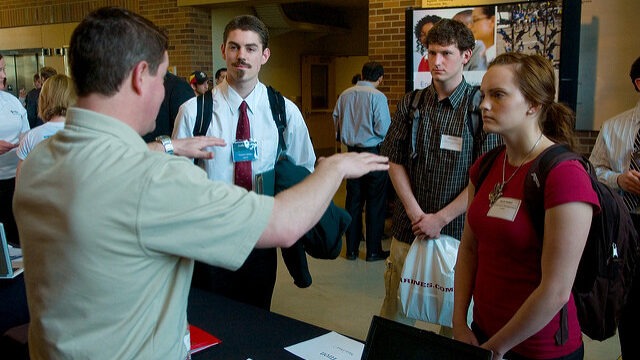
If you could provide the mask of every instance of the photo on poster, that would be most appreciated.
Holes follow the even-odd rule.
[[[443,18],[458,20],[468,26],[475,38],[475,47],[470,61],[465,65],[463,73],[466,81],[473,85],[479,85],[489,63],[499,54],[512,51],[529,54],[539,54],[551,60],[556,70],[557,79],[560,79],[560,60],[563,0],[551,1],[528,1],[499,4],[479,5],[471,7],[429,8],[408,9],[407,20],[412,22],[407,25],[407,39],[411,39],[411,51],[407,58],[407,71],[412,73],[408,78],[413,88],[407,90],[424,88],[431,83],[427,53],[424,44],[428,30],[439,20]]]

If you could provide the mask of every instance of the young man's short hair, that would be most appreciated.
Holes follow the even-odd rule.
[[[254,16],[250,15],[240,15],[231,20],[226,26],[224,30],[223,37],[223,43],[226,44],[227,39],[230,32],[234,30],[252,31],[256,33],[260,38],[262,45],[262,51],[268,47],[269,33],[267,27],[261,20]]]
[[[473,50],[475,46],[475,40],[472,31],[465,25],[459,21],[448,19],[442,19],[433,26],[427,35],[426,42],[426,46],[428,49],[429,44],[435,44],[443,46],[455,45],[462,52],[468,50]]]
[[[640,92],[640,89],[636,86],[635,81],[636,79],[640,78],[640,57],[638,57],[633,63],[631,67],[629,75],[636,91]]]
[[[215,72],[215,78],[217,81],[220,77],[222,72],[226,72],[227,70],[228,69],[224,67],[219,69]]]
[[[165,53],[168,48],[168,39],[165,33],[152,22],[141,16],[122,8],[112,7],[104,7],[90,13],[76,28],[71,37],[69,51],[69,59],[72,76],[76,85],[77,96],[81,97],[94,93],[111,96],[118,91],[123,81],[140,61],[148,61],[150,73],[155,76],[159,66],[164,60]]]
[[[39,72],[41,82],[43,83],[48,79],[56,75],[57,75],[57,70],[51,67],[50,67],[44,66],[46,67],[41,68]]]
[[[384,70],[382,65],[376,62],[368,62],[363,65],[362,72],[362,79],[366,81],[374,82],[378,80],[382,76],[384,75]]]

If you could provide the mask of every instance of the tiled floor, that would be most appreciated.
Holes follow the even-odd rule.
[[[314,281],[309,288],[300,289],[295,286],[280,258],[277,282],[272,305],[272,311],[329,329],[354,338],[364,340],[366,336],[372,316],[378,314],[384,295],[383,273],[384,269],[384,261],[367,262],[362,258],[355,261],[349,261],[344,258],[344,249],[340,257],[334,260],[318,260],[309,258],[309,268]],[[617,336],[603,342],[592,341],[585,337],[585,360],[617,360],[620,352]],[[334,199],[335,203],[340,206],[344,206],[344,186]],[[437,331],[437,327],[420,322],[417,326]],[[389,240],[382,242],[385,249],[389,249]],[[364,248],[360,250],[361,257],[365,253]]]

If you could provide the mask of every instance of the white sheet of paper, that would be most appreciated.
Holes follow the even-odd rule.
[[[285,347],[286,350],[306,360],[360,360],[364,349],[364,344],[332,331],[326,334],[300,343]]]

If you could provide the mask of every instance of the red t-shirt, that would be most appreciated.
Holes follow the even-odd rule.
[[[473,295],[475,305],[473,313],[474,321],[484,333],[491,337],[508,322],[522,304],[539,284],[541,277],[541,261],[542,241],[538,237],[526,205],[522,202],[513,221],[486,216],[489,209],[488,196],[495,184],[502,181],[503,152],[496,159],[485,180],[476,193],[467,214],[469,224],[475,235],[477,243],[478,264]],[[578,161],[565,161],[556,166],[548,175],[544,191],[544,205],[546,209],[569,202],[584,202],[594,205],[594,211],[599,211],[599,202],[586,172]],[[559,313],[539,332],[513,348],[514,352],[535,359],[547,359],[567,355],[577,350],[582,342],[580,327],[578,322],[575,304],[572,294],[568,304],[568,316],[569,340],[562,346],[556,346],[554,336],[560,325]],[[503,197],[524,199],[524,181],[532,162],[521,167],[515,175],[503,188]],[[477,184],[480,160],[470,168],[470,178],[473,184]],[[507,163],[505,173],[507,179],[517,169]]]

